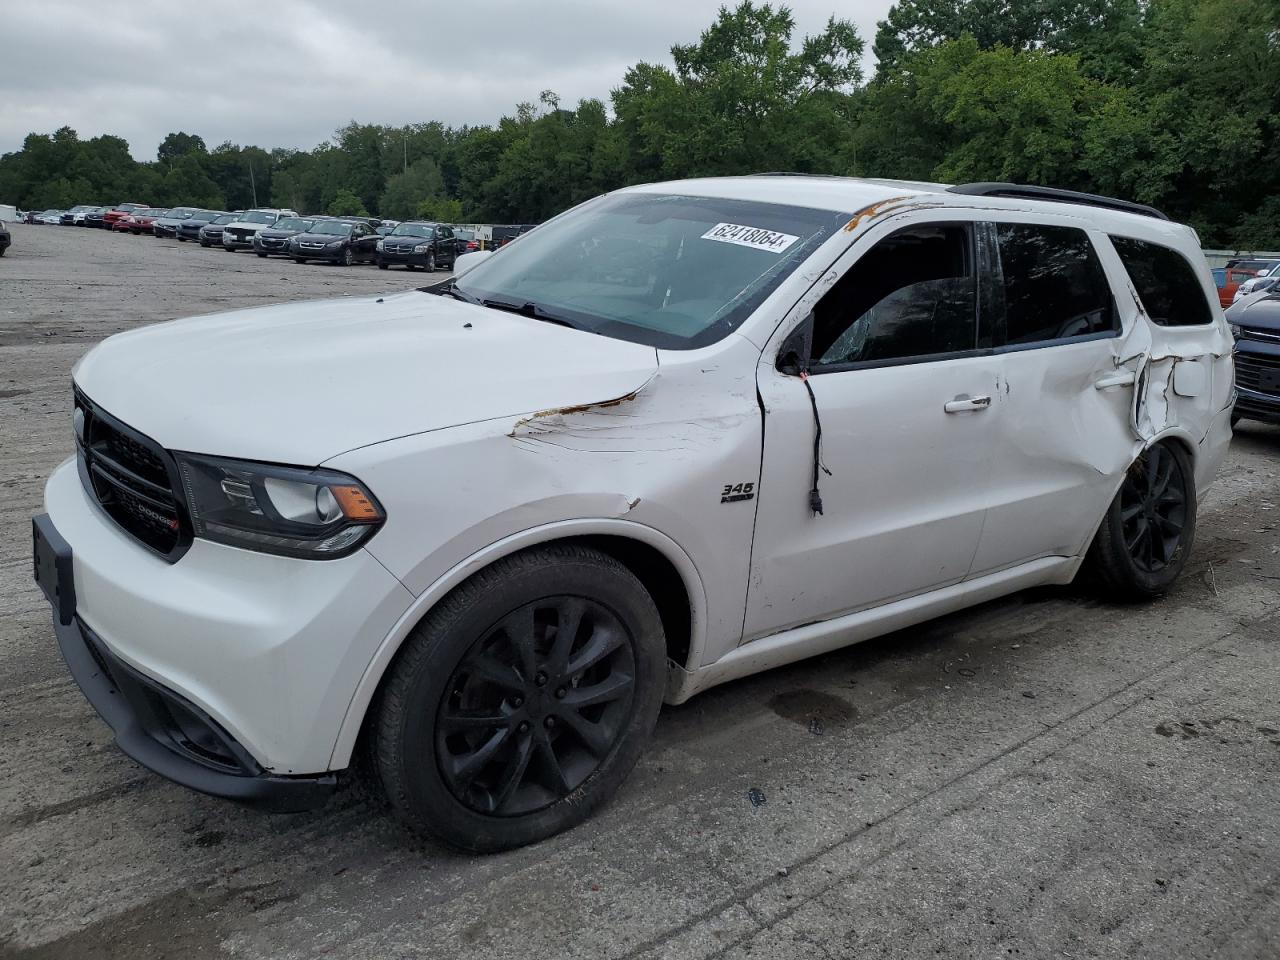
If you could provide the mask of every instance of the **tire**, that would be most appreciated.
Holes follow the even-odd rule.
[[[300,264],[305,264],[307,261],[304,259],[295,257],[293,262]]]
[[[380,259],[377,261],[377,265],[380,270],[388,270],[389,266],[384,260]]]
[[[426,263],[424,267],[425,271],[429,273],[434,273],[436,270],[436,261],[434,252],[430,252],[428,256]]]
[[[1130,467],[1120,489],[1110,505],[1086,557],[1086,565],[1104,592],[1116,599],[1132,601],[1151,599],[1166,592],[1184,569],[1194,542],[1197,510],[1193,463],[1184,448],[1177,442],[1161,442],[1145,450]]]
[[[263,252],[257,252],[257,257],[265,259],[269,255]]]
[[[370,715],[370,751],[376,776],[400,819],[411,829],[469,852],[496,852],[539,841],[583,822],[616,791],[634,766],[657,720],[665,679],[665,641],[659,614],[650,596],[629,569],[604,553],[578,545],[559,544],[528,550],[500,560],[456,588],[415,627],[387,675]],[[567,651],[558,648],[556,626],[564,618],[577,624]],[[531,643],[521,648],[508,637],[526,637]],[[481,714],[493,716],[498,723],[487,725]]]
[[[201,240],[199,245],[203,248],[207,248],[211,246],[209,242]]]
[[[350,247],[347,247],[343,249],[340,261],[338,261],[343,267],[349,267],[353,265],[355,261],[354,253]]]

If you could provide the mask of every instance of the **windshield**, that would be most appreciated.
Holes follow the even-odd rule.
[[[259,211],[252,211],[244,214],[239,218],[240,222],[258,224],[270,224],[275,222],[275,215],[271,213]]]
[[[305,232],[316,234],[341,235],[346,235],[350,233],[352,229],[352,224],[336,221],[321,221],[316,223]]]
[[[274,225],[276,229],[300,231],[306,230],[313,225],[315,221],[299,218],[284,218]]]
[[[715,342],[740,325],[769,293],[822,243],[848,222],[850,214],[742,200],[626,192],[589,202],[538,228],[472,269],[454,284],[462,294],[507,305],[535,305],[540,311],[562,317],[592,332],[660,347],[689,349]]]
[[[221,225],[235,222],[239,216],[238,214],[224,214],[213,220],[212,223],[216,225]]]
[[[434,225],[430,224],[410,223],[402,223],[394,228],[389,235],[394,236],[406,236],[424,238],[431,238],[434,230]]]
[[[471,230],[454,228],[454,232],[455,238],[465,241],[472,241],[475,236],[475,232]]]
[[[161,208],[150,208],[135,212],[137,216],[142,216],[158,218],[164,217],[170,214],[168,210]]]

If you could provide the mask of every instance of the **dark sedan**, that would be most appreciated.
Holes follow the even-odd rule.
[[[307,231],[318,222],[318,218],[285,217],[271,227],[259,231],[253,236],[252,243],[253,249],[258,256],[264,258],[272,254],[289,256],[288,240],[296,235]]]
[[[306,231],[292,236],[287,243],[288,253],[298,264],[311,260],[324,260],[349,266],[358,261],[374,261],[377,257],[376,245],[379,239],[374,227],[364,220],[333,220],[320,220]]]
[[[190,217],[180,221],[176,228],[176,236],[179,241],[195,241],[199,240],[201,228],[224,215],[224,212],[203,210],[195,213]]]
[[[100,207],[85,213],[82,222],[82,226],[93,228],[103,228],[105,225],[105,217],[110,208],[106,207]]]
[[[400,223],[377,243],[377,261],[380,269],[387,269],[393,265],[402,265],[411,270],[420,267],[431,273],[438,267],[452,269],[457,256],[459,243],[450,227],[430,222],[409,221]]]
[[[1241,418],[1280,424],[1280,295],[1275,292],[1238,301],[1226,313],[1236,340],[1235,364],[1237,396],[1233,414],[1233,423]]]
[[[202,225],[197,232],[198,241],[203,248],[222,244],[223,227],[239,219],[241,213],[235,212],[220,215],[211,221]]]

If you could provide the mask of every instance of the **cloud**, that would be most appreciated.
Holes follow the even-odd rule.
[[[179,130],[201,135],[211,147],[221,142],[311,148],[351,119],[396,125],[438,120],[451,125],[490,124],[550,88],[569,106],[586,97],[607,98],[627,67],[641,60],[668,62],[671,44],[692,42],[715,18],[718,3],[650,0],[642,4],[580,0],[474,0],[462,4],[420,0],[354,4],[314,0],[283,0],[254,4],[194,4],[149,0],[113,5],[96,0],[4,0],[0,5],[0,35],[5,51],[0,87],[0,153],[20,148],[24,135],[70,125],[84,138],[111,132],[127,139],[136,158],[151,159],[164,134]],[[793,0],[798,36],[820,30],[833,12],[856,20],[869,52],[875,21],[886,13],[890,0],[862,0],[853,7],[830,0]]]

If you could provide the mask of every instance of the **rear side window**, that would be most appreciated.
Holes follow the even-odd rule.
[[[899,361],[973,350],[977,346],[976,289],[970,229],[961,223],[910,227],[885,238],[860,258],[815,307],[811,364],[814,373],[855,363]]]
[[[1006,330],[1005,341],[1008,345],[1026,345],[1103,334],[1117,330],[1116,313],[1109,283],[1086,232],[1075,228],[1043,225],[997,223],[995,227],[1002,272]]]
[[[1203,325],[1212,322],[1212,314],[1199,281],[1192,266],[1182,254],[1168,247],[1132,238],[1112,236],[1111,240],[1125,267],[1148,315],[1154,323],[1165,326],[1186,326]]]

